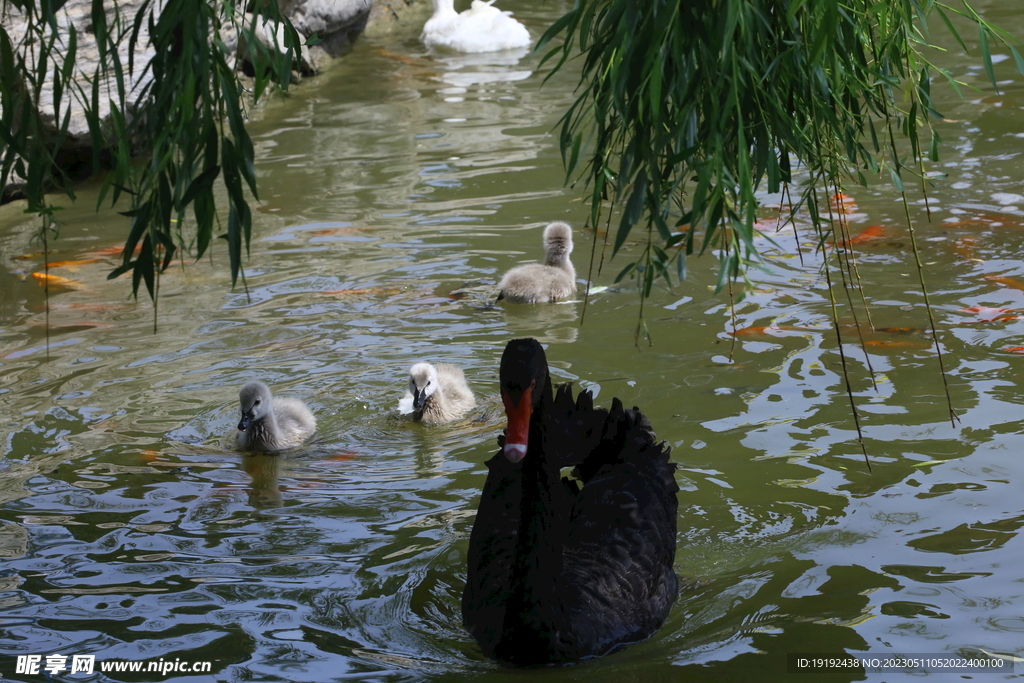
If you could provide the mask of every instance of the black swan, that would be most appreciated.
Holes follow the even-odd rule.
[[[672,569],[676,545],[677,485],[667,445],[657,443],[648,421],[636,408],[625,411],[617,398],[609,411],[594,408],[592,395],[584,390],[574,403],[570,385],[563,385],[553,394],[544,350],[535,339],[509,341],[502,357],[499,378],[509,423],[497,454],[487,462],[488,474],[470,539],[467,582],[461,603],[464,624],[488,657],[519,665],[545,664],[602,655],[651,635],[662,625],[677,594],[677,578]],[[574,467],[584,486],[559,474],[562,467]]]

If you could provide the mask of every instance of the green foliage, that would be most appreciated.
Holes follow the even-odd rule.
[[[955,87],[952,77],[929,62],[929,20],[937,16],[963,47],[951,18],[964,17],[979,27],[981,54],[990,80],[995,81],[989,46],[992,39],[1007,45],[1021,69],[1024,63],[1007,34],[986,23],[965,3],[961,10],[933,0],[687,0],[576,0],[574,7],[544,34],[537,51],[564,34],[564,43],[549,50],[543,60],[555,60],[555,70],[582,52],[579,97],[561,121],[560,145],[570,179],[583,178],[591,195],[590,223],[596,227],[607,202],[620,213],[612,251],[618,251],[638,224],[646,224],[646,250],[618,276],[638,276],[645,297],[657,278],[684,274],[684,256],[716,247],[721,254],[720,288],[758,261],[753,241],[758,189],[790,194],[792,211],[809,210],[823,246],[835,223],[821,214],[826,198],[851,179],[866,185],[868,176],[884,173],[900,191],[915,176],[925,192],[923,157],[937,159],[939,138],[929,125],[938,115],[931,96],[932,77],[938,74]]]
[[[91,29],[97,40],[99,62],[93,74],[74,76],[79,43],[76,28],[61,29],[56,18],[63,0],[4,0],[4,13],[15,7],[28,18],[28,33],[15,44],[5,28],[0,31],[0,142],[0,188],[16,176],[24,180],[28,211],[42,216],[41,237],[54,223],[44,193],[56,183],[73,199],[71,184],[61,174],[58,158],[66,140],[73,101],[82,107],[93,142],[93,168],[99,168],[105,157],[110,168],[101,188],[99,205],[109,196],[113,205],[125,193],[130,199],[130,208],[122,213],[132,221],[120,264],[109,277],[131,272],[134,295],[142,282],[156,302],[159,276],[179,250],[201,258],[211,244],[219,214],[214,189],[219,177],[227,190],[228,208],[225,233],[233,283],[242,275],[242,249],[249,247],[251,216],[246,191],[257,196],[253,145],[245,128],[247,94],[234,68],[234,55],[219,37],[223,24],[237,28],[256,72],[251,97],[257,99],[272,81],[286,87],[300,38],[272,0],[257,0],[250,7],[251,21],[232,2],[217,0],[146,0],[132,19],[110,11],[102,0],[92,0]],[[260,16],[285,25],[286,54],[266,50],[254,34]],[[140,36],[148,32],[151,55],[144,64],[134,62]],[[48,82],[53,84],[52,112],[40,110]],[[109,105],[109,117],[102,117],[100,105]],[[186,219],[189,206],[194,210],[194,223]]]

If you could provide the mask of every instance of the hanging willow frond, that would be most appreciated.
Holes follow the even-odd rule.
[[[759,259],[753,240],[759,189],[777,193],[785,184],[792,195],[792,210],[808,209],[823,245],[833,229],[811,200],[814,187],[822,193],[851,179],[865,185],[869,175],[886,174],[900,191],[916,164],[905,164],[885,136],[890,125],[907,140],[916,159],[924,148],[936,160],[939,138],[927,123],[939,117],[930,94],[933,77],[938,75],[957,88],[952,76],[929,61],[929,20],[938,17],[961,46],[965,45],[950,17],[965,18],[979,27],[981,55],[989,78],[995,82],[989,45],[993,40],[1005,44],[1024,73],[1024,62],[1008,34],[984,21],[967,3],[961,9],[933,0],[851,0],[841,3],[831,0],[580,0],[544,34],[537,47],[540,53],[559,35],[565,41],[543,55],[557,69],[582,52],[578,98],[561,120],[560,145],[570,181],[583,180],[590,191],[591,225],[596,225],[602,202],[610,200],[621,212],[612,251],[618,251],[638,224],[645,223],[648,236],[645,257],[626,267],[619,277],[638,275],[645,296],[655,279],[684,271],[674,260],[717,247],[721,257],[719,288]],[[794,168],[799,168],[807,181],[794,185]]]
[[[92,74],[78,71],[79,34],[72,22],[58,18],[64,0],[3,0],[3,13],[18,12],[26,30],[17,36],[0,26],[0,179],[0,188],[19,178],[30,212],[42,216],[40,231],[50,229],[53,209],[44,196],[55,185],[74,198],[70,180],[62,176],[59,158],[67,140],[72,108],[82,111],[92,143],[92,169],[109,168],[99,194],[98,206],[109,197],[113,205],[126,193],[131,206],[121,213],[131,221],[120,264],[108,277],[131,273],[134,296],[143,282],[151,298],[157,299],[156,279],[179,251],[200,259],[211,244],[219,214],[213,187],[220,177],[228,196],[226,230],[220,236],[227,241],[232,286],[242,276],[242,250],[248,249],[252,225],[247,193],[257,197],[253,144],[245,127],[245,102],[259,98],[272,81],[287,88],[300,40],[273,0],[255,0],[245,15],[235,3],[218,0],[144,0],[131,18],[102,0],[92,0],[89,31],[95,38],[98,57]],[[255,73],[251,93],[244,90],[235,67],[235,53],[220,37],[224,25],[233,26],[241,38]],[[282,26],[286,52],[267,49],[256,36],[257,27]],[[185,220],[191,205],[195,221]]]
[[[560,146],[570,182],[582,180],[590,193],[590,224],[596,226],[601,210],[619,210],[613,257],[640,223],[646,227],[641,256],[620,271],[617,281],[631,275],[638,280],[641,300],[637,336],[645,332],[642,303],[657,278],[684,277],[686,256],[716,248],[720,258],[718,289],[728,286],[730,301],[736,304],[732,283],[760,261],[754,240],[758,190],[786,191],[791,219],[805,209],[814,227],[828,285],[837,344],[861,448],[866,458],[836,307],[836,285],[847,290],[858,277],[852,254],[827,246],[842,243],[843,222],[820,208],[850,180],[866,186],[870,175],[888,177],[908,206],[906,187],[915,176],[927,200],[924,155],[937,162],[940,139],[930,122],[941,117],[931,97],[932,77],[940,76],[956,90],[960,84],[930,60],[929,20],[937,17],[963,49],[967,49],[952,20],[967,20],[978,28],[981,57],[989,80],[996,86],[990,46],[994,40],[1008,48],[1023,74],[1024,62],[1010,35],[987,22],[965,1],[959,8],[933,0],[646,0],[579,0],[538,41],[538,53],[561,35],[563,43],[548,50],[541,64],[554,60],[553,74],[580,52],[583,56],[577,99],[561,120]],[[945,372],[916,239],[911,240],[943,380]],[[839,266],[839,283],[831,278],[831,265]],[[951,421],[958,420],[946,389]]]

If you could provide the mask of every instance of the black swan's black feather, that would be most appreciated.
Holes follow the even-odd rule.
[[[470,539],[467,582],[462,605],[464,623],[487,656],[517,664],[539,664],[597,656],[649,636],[660,627],[677,595],[677,579],[672,569],[676,545],[677,487],[667,445],[658,443],[648,421],[637,408],[627,410],[615,399],[609,411],[594,408],[591,393],[584,391],[574,400],[570,386],[562,386],[552,395],[545,364],[541,398],[531,421],[529,451],[521,462],[513,463],[500,451],[486,463],[489,471]],[[584,486],[560,477],[562,467],[574,467]]]

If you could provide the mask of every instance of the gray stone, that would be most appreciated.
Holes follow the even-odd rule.
[[[355,27],[363,24],[373,4],[373,0],[288,0],[282,3],[282,9],[299,32],[308,36],[315,33],[325,40],[340,31],[350,31]]]
[[[351,48],[352,43],[362,31],[373,4],[373,0],[281,0],[280,5],[282,10],[289,18],[298,32],[302,35],[308,37],[315,34],[320,42],[311,51],[313,61],[322,64],[324,55],[333,59],[346,54]]]

